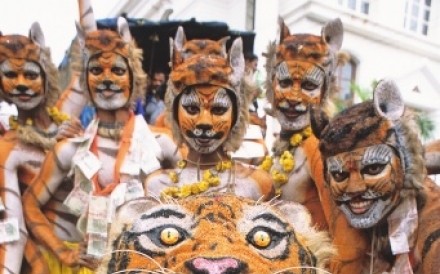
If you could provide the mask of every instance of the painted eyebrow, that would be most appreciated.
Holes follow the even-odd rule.
[[[215,106],[224,107],[230,107],[231,105],[231,100],[225,89],[221,88],[222,89],[219,89],[214,99],[213,105]]]
[[[97,67],[95,66],[100,66],[100,64],[98,60],[96,60],[94,59],[90,61],[88,65],[89,67],[93,66]]]
[[[200,104],[200,103],[197,96],[196,97],[195,91],[192,87],[188,92],[186,95],[186,93],[182,94],[181,101],[182,106],[196,106]]]
[[[36,64],[32,62],[26,62],[24,66],[24,70],[27,71],[35,72],[36,73],[40,73],[41,71],[40,67]]]
[[[123,68],[127,68],[128,66],[125,60],[121,57],[119,58],[117,58],[114,63],[114,67],[115,66]]]
[[[0,71],[5,72],[13,71],[12,70],[12,69],[8,61],[7,60],[1,64],[0,65]]]
[[[143,220],[151,219],[161,217],[167,218],[174,217],[181,219],[185,218],[185,214],[182,213],[171,209],[161,209],[161,210],[154,212],[148,215],[144,215],[140,218]]]
[[[270,213],[264,213],[262,214],[257,216],[252,219],[252,221],[257,221],[255,220],[261,219],[266,221],[270,221],[278,223],[278,224],[284,228],[286,228],[288,226],[285,222],[281,221],[278,217]]]

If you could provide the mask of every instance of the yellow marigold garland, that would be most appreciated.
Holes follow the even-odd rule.
[[[184,198],[192,195],[196,195],[207,191],[211,187],[219,186],[220,182],[219,174],[229,169],[233,166],[231,161],[222,161],[217,164],[215,168],[206,170],[203,173],[202,180],[200,181],[183,185],[180,187],[174,186],[165,188],[161,193],[162,198],[163,197]],[[173,183],[178,184],[180,175],[187,165],[186,160],[182,160],[177,163],[177,167],[181,170],[179,171],[172,171],[168,172],[168,176]]]
[[[295,160],[293,154],[295,150],[303,141],[309,137],[313,133],[310,126],[302,130],[301,132],[293,134],[289,139],[290,149],[283,152],[278,161],[279,166],[281,166],[281,169],[272,168],[274,164],[274,159],[270,156],[266,156],[262,163],[260,164],[260,168],[270,173],[275,185],[276,195],[281,195],[281,188],[288,180],[290,172],[295,169]]]
[[[60,111],[55,107],[48,108],[50,107],[47,108],[47,113],[56,124],[59,125],[65,121],[70,119],[69,115]],[[9,125],[10,129],[17,130],[20,125],[18,121],[18,117],[16,116],[10,116],[9,119]],[[26,126],[30,126],[34,125],[32,119],[28,118],[27,120],[26,118],[25,124]]]

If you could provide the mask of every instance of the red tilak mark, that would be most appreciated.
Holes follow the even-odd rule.
[[[351,160],[347,162],[347,166],[349,171],[356,171],[357,169],[357,165],[355,160]]]

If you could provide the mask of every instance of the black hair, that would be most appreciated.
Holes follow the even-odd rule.
[[[245,61],[246,60],[250,61],[257,60],[258,60],[258,56],[254,53],[252,52],[248,52],[244,54]]]

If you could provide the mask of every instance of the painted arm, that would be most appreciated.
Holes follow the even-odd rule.
[[[56,106],[60,111],[65,113],[72,117],[79,117],[84,108],[89,101],[88,96],[82,89],[80,85],[79,80],[80,75],[76,72],[73,72],[71,80],[69,84],[63,92],[56,104]]]
[[[4,270],[0,273],[7,274],[13,274],[20,273],[24,251],[24,250],[28,235],[24,222],[23,211],[20,197],[21,197],[17,175],[17,170],[6,167],[5,168],[6,160],[1,162],[0,175],[0,195],[5,207],[5,211],[0,214],[0,221],[10,220],[14,218],[18,220],[19,231],[19,239],[16,241],[4,243],[0,243],[0,269]],[[10,157],[4,157],[8,160]]]
[[[156,156],[161,163],[162,168],[167,169],[176,167],[178,161],[182,159],[182,155],[185,153],[176,144],[171,137],[171,133],[167,130],[169,129],[155,127],[153,126],[149,126],[151,131],[155,136],[155,138],[159,145],[161,149],[161,154]]]
[[[55,254],[62,263],[70,266],[74,266],[78,265],[79,259],[79,250],[71,250],[63,244],[63,241],[58,238],[51,224],[41,209],[52,197],[59,187],[62,182],[64,177],[68,174],[73,156],[76,150],[76,145],[67,141],[59,142],[53,150],[48,153],[42,165],[40,172],[33,181],[23,196],[23,204],[25,215],[26,224],[39,243]]]

